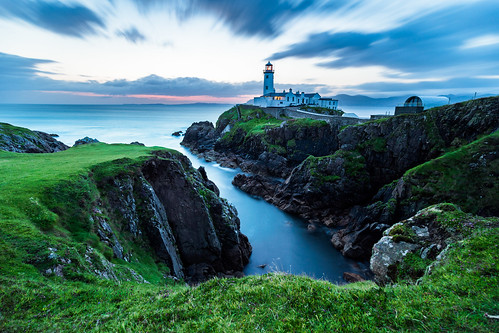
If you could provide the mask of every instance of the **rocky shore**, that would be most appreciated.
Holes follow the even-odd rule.
[[[492,176],[497,174],[497,138],[493,136],[464,150],[459,149],[499,129],[499,97],[492,97],[430,109],[421,114],[396,116],[347,127],[333,126],[324,122],[302,119],[279,120],[254,108],[240,107],[239,115],[234,108],[221,115],[215,126],[208,122],[195,123],[187,131],[182,144],[208,160],[215,160],[224,166],[240,168],[251,175],[238,174],[233,181],[234,185],[253,195],[259,196],[287,212],[298,215],[310,222],[321,222],[328,226],[341,228],[332,236],[332,243],[347,257],[365,259],[371,256],[373,246],[382,236],[385,230],[400,220],[408,218],[429,205],[447,201],[463,206],[469,212],[485,215],[498,215],[492,206],[498,206],[497,185]],[[438,188],[431,185],[442,179],[442,175],[450,172],[461,178],[459,189],[449,181]],[[488,176],[478,177],[463,171],[470,166],[477,174]],[[461,158],[456,161],[452,151],[460,151]]]

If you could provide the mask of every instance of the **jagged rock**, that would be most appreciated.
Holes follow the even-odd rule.
[[[20,153],[51,153],[61,151],[68,149],[68,146],[54,138],[53,135],[42,132],[34,131],[4,123],[0,123],[0,149],[2,150]]]
[[[451,243],[461,240],[467,233],[471,233],[476,223],[484,223],[482,218],[464,213],[454,205],[445,203],[431,206],[420,211],[412,217],[395,224],[384,232],[384,236],[373,246],[373,253],[370,262],[371,269],[375,276],[375,281],[381,284],[389,283],[396,280],[398,275],[397,266],[410,252],[417,255],[423,260],[438,260],[442,255],[443,250]]]
[[[183,278],[183,265],[176,246],[176,242],[169,224],[165,210],[163,205],[157,196],[151,185],[141,176],[138,185],[137,194],[140,198],[142,203],[138,208],[142,221],[142,226],[148,238],[158,257],[166,263],[170,269],[171,273],[178,278]]]
[[[375,276],[376,283],[384,284],[390,282],[391,278],[389,274],[390,269],[398,263],[409,253],[413,251],[419,247],[415,244],[404,242],[394,242],[390,236],[384,236],[373,246],[373,253],[370,262],[370,267]]]
[[[203,167],[198,171],[192,168],[189,160],[184,156],[163,151],[142,164],[134,173],[104,179],[99,186],[104,192],[112,212],[125,228],[129,232],[138,240],[146,241],[159,259],[169,267],[171,275],[185,279],[190,283],[196,283],[221,274],[234,276],[240,273],[249,260],[251,249],[248,239],[239,231],[240,225],[235,208],[218,196],[219,191],[215,184],[209,180]]]
[[[307,218],[317,218],[321,219],[332,215],[361,200],[366,200],[369,187],[367,171],[365,166],[363,157],[353,152],[347,152],[319,158],[310,157],[293,170],[289,178],[276,190],[273,202],[276,206],[290,213],[297,214]]]
[[[97,226],[97,233],[100,239],[107,245],[112,248],[114,256],[120,259],[125,259],[125,256],[123,252],[123,247],[118,240],[115,234],[110,225],[104,216],[101,210],[95,207],[92,212],[91,218],[94,224],[95,222]]]
[[[258,175],[248,176],[244,174],[237,174],[234,178],[232,182],[233,185],[239,188],[243,191],[249,194],[264,198],[266,200],[270,200],[273,198],[276,187],[281,183],[276,180],[274,180]]]
[[[95,138],[85,137],[84,138],[77,140],[73,146],[76,146],[84,144],[96,143],[101,142]]]
[[[183,131],[176,131],[172,133],[172,136],[180,137],[183,133]]]
[[[136,236],[140,235],[141,231],[139,228],[139,219],[137,211],[137,207],[135,198],[133,194],[134,192],[133,180],[130,176],[112,179],[113,189],[108,192],[107,195],[109,202],[112,208],[119,212],[119,214],[125,222],[129,232]]]
[[[183,140],[182,140],[181,144],[192,149],[195,153],[202,152],[212,149],[218,136],[212,123],[207,121],[194,123],[187,129]]]
[[[146,145],[142,143],[137,141],[133,141],[135,142],[131,142],[130,145],[133,145],[144,146]]]

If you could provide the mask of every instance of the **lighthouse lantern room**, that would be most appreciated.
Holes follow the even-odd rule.
[[[274,72],[273,65],[269,62],[265,65],[264,76],[263,95],[267,95],[270,93],[275,93],[274,84]]]

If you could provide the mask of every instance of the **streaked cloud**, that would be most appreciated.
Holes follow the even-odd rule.
[[[67,101],[72,97],[113,100],[120,96],[177,102],[181,100],[245,98],[262,93],[261,70],[264,63],[270,59],[276,66],[276,88],[318,92],[324,95],[345,93],[375,95],[387,93],[398,94],[455,90],[461,89],[498,91],[499,55],[499,38],[496,14],[499,10],[499,2],[495,0],[416,0],[394,1],[372,0],[253,0],[106,0],[1,0],[0,11],[0,63],[0,94],[14,96],[14,92],[60,95]]]
[[[211,0],[188,0],[178,1],[156,0],[134,0],[137,5],[143,9],[148,9],[152,7],[159,6],[170,8],[175,12],[180,19],[187,19],[196,15],[212,15],[229,26],[233,33],[245,36],[257,36],[261,38],[269,38],[274,37],[280,34],[285,24],[295,18],[311,12],[319,12],[323,9],[328,8],[338,8],[346,2],[345,0],[322,1],[320,0],[282,0],[278,1],[258,0],[219,0],[215,1]]]
[[[498,35],[485,34],[497,30],[497,19],[489,13],[499,13],[499,3],[495,1],[483,1],[480,5],[470,4],[465,4],[431,13],[431,15],[421,15],[416,19],[397,27],[386,31],[373,33],[347,32],[335,32],[327,31],[319,33],[310,34],[306,40],[292,44],[285,50],[272,54],[269,58],[278,60],[291,57],[304,58],[317,58],[316,63],[320,66],[328,68],[339,68],[373,66],[383,66],[389,69],[412,73],[420,73],[424,71],[455,72],[456,68],[460,68],[465,72],[473,71],[474,76],[495,70],[499,70],[499,64],[493,56],[493,53],[499,54],[499,42]],[[482,52],[467,52],[467,49],[476,48],[480,46],[490,46],[489,50],[482,50]],[[467,41],[462,48],[463,40]]]
[[[491,46],[499,44],[499,35],[497,34],[490,34],[486,35],[472,38],[465,41],[461,47],[461,48],[466,49],[482,47]]]
[[[93,11],[86,7],[80,4],[74,4],[68,5],[58,1],[53,1],[49,2],[40,0],[3,0],[0,9],[0,16],[8,18],[21,20],[39,27],[56,33],[74,37],[82,38],[87,35],[97,34],[97,28],[105,28],[105,23],[101,17]]]
[[[131,42],[136,44],[136,43],[145,41],[147,39],[146,38],[137,28],[133,26],[129,28],[124,30],[118,30],[116,33],[117,36],[122,37]]]

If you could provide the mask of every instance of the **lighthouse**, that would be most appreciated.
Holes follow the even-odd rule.
[[[264,74],[263,94],[264,96],[270,93],[275,93],[274,84],[274,71],[273,66],[269,61],[265,66],[265,68],[263,72]]]

